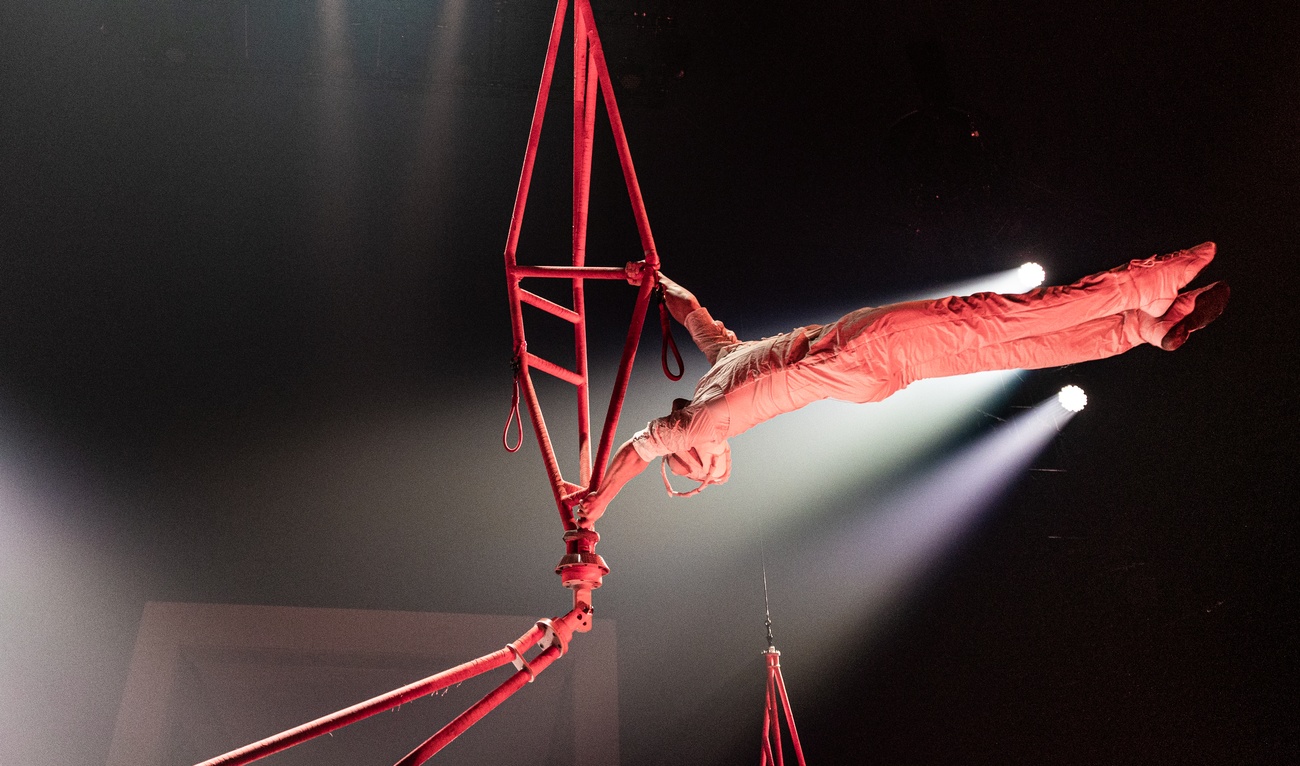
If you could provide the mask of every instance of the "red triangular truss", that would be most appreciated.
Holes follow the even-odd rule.
[[[521,387],[565,529],[575,529],[563,497],[581,487],[597,486],[611,450],[636,350],[655,280],[640,278],[643,273],[651,278],[660,265],[589,0],[574,0],[573,181],[573,237],[570,263],[550,266],[523,266],[517,262],[516,251],[568,1],[559,0],[551,31],[546,58],[505,251],[505,259],[518,383]],[[597,96],[602,96],[638,228],[644,261],[628,266],[595,267],[586,265],[587,216]],[[594,462],[591,449],[584,281],[590,279],[626,280],[640,287]],[[530,375],[534,369],[576,386],[578,398],[578,482],[564,480]],[[539,357],[528,350],[522,308],[525,303],[574,325],[575,353],[573,368]],[[571,279],[573,308],[562,306],[522,287],[521,281],[532,278]]]

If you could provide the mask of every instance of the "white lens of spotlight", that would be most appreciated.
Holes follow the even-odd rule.
[[[1066,385],[1058,394],[1058,401],[1061,406],[1068,411],[1073,412],[1079,412],[1087,405],[1087,395],[1080,387],[1072,385]]]
[[[1018,270],[1018,277],[1026,290],[1040,286],[1045,281],[1045,270],[1037,263],[1030,262],[1022,265]]]

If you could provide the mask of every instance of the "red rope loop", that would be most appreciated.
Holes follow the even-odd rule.
[[[661,362],[664,373],[672,381],[679,381],[684,376],[684,362],[672,336],[670,314],[664,299],[662,287],[656,287],[656,293],[658,298],[661,330],[662,331]],[[670,350],[674,358],[678,372],[674,374],[669,367],[668,355]]]
[[[511,409],[510,414],[503,430],[503,446],[509,453],[516,453],[521,447],[523,442],[522,421],[519,407],[520,393],[520,378],[523,370],[518,356],[512,362],[513,372],[513,389]],[[516,444],[512,447],[509,442],[509,433],[512,421],[516,425],[518,438]]]

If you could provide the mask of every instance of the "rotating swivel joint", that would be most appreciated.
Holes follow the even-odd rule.
[[[591,591],[601,586],[603,576],[609,573],[610,569],[602,557],[593,550],[601,538],[594,530],[579,528],[566,530],[564,537],[566,552],[554,571],[561,577],[563,587],[573,590],[576,608],[584,608],[588,613],[591,609]]]

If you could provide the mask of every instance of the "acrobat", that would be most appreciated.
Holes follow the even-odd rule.
[[[712,366],[700,380],[691,399],[675,399],[671,413],[653,421],[618,448],[600,485],[589,494],[577,493],[570,499],[576,524],[589,529],[624,485],[660,456],[673,472],[706,486],[727,481],[731,464],[728,438],[781,414],[827,398],[860,403],[880,401],[918,380],[983,371],[1053,367],[1109,357],[1147,343],[1172,352],[1223,312],[1230,293],[1223,281],[1180,293],[1215,256],[1215,243],[1208,242],[1187,250],[1133,261],[1066,286],[1043,287],[1018,296],[988,293],[859,309],[828,325],[811,325],[757,341],[742,342],[703,307],[691,292],[659,274],[668,310],[687,330]]]

